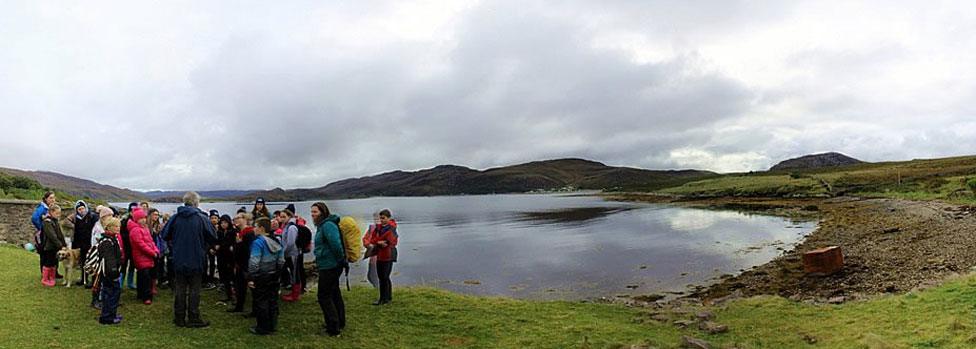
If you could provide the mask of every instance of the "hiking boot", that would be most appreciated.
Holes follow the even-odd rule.
[[[341,332],[338,331],[334,332],[330,331],[326,328],[324,328],[320,331],[320,335],[324,336],[335,337],[339,337],[341,333]]]
[[[121,323],[122,319],[118,317],[114,319],[109,321],[101,321],[100,319],[99,323],[105,325],[117,325]]]
[[[255,326],[253,326],[249,328],[249,332],[253,334],[263,336],[272,334],[272,332],[268,332],[260,329]]]
[[[186,323],[185,320],[179,319],[174,319],[173,322],[175,326],[180,327],[186,327]]]
[[[205,328],[210,326],[210,323],[201,319],[194,319],[196,320],[191,320],[187,322],[186,323],[186,327],[189,328]]]

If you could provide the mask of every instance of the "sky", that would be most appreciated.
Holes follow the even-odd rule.
[[[433,2],[379,1],[13,1],[0,1],[0,119],[5,127],[0,142],[0,166],[57,172],[137,190],[312,188],[345,178],[453,164],[482,169],[544,159],[579,157],[614,165],[658,169],[702,169],[723,172],[762,170],[786,158],[834,150],[869,162],[976,154],[976,21],[976,5],[967,2],[915,1],[455,1]]]

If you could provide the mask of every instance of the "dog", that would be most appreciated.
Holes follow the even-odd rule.
[[[80,249],[68,249],[66,248],[58,251],[57,256],[63,269],[64,283],[64,287],[71,287],[72,274],[75,269],[79,268],[78,263],[81,251]]]

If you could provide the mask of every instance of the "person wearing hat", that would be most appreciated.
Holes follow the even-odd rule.
[[[153,300],[151,271],[155,266],[155,262],[160,253],[157,246],[148,229],[148,213],[138,206],[131,214],[128,224],[128,229],[130,233],[130,240],[132,247],[132,255],[130,259],[137,270],[138,280],[137,295],[138,299],[147,305],[151,305]]]
[[[132,202],[128,205],[126,214],[122,217],[120,234],[122,243],[123,255],[123,283],[130,289],[136,289],[135,280],[135,275],[136,269],[134,264],[131,259],[132,253],[131,240],[130,233],[128,229],[129,225],[128,223],[134,210],[140,207],[138,202]]]
[[[208,250],[207,261],[207,273],[204,288],[209,290],[217,287],[217,279],[215,276],[218,267],[217,260],[216,251],[213,247]],[[212,208],[209,212],[209,219],[216,233],[219,225],[219,219],[220,215],[218,210]]]
[[[264,197],[258,197],[255,202],[253,209],[251,213],[253,221],[261,217],[266,217],[272,220],[272,217],[266,205]],[[273,217],[276,219],[278,217]]]
[[[79,200],[74,204],[74,214],[68,218],[74,224],[71,242],[71,248],[80,250],[79,254],[78,265],[85,265],[87,254],[91,247],[91,237],[94,226],[98,220],[98,216],[94,212],[90,211],[86,202]],[[82,271],[81,278],[76,283],[77,286],[83,286],[88,284],[87,274]]]
[[[288,270],[288,282],[291,287],[291,293],[281,297],[285,302],[294,302],[299,300],[302,292],[302,285],[299,271],[304,265],[298,265],[301,251],[296,245],[296,241],[299,233],[295,217],[295,205],[289,204],[285,209],[280,211],[278,218],[282,231],[281,238],[282,245],[284,246],[285,263]]]
[[[215,246],[217,259],[219,279],[226,297],[221,302],[229,303],[233,301],[234,289],[234,256],[233,247],[236,242],[238,232],[231,217],[227,214],[220,216],[217,231],[218,242]]]

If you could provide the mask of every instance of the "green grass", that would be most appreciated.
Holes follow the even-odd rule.
[[[125,290],[120,313],[126,318],[121,326],[97,325],[95,311],[87,307],[89,291],[78,288],[42,288],[37,279],[37,256],[10,246],[0,246],[0,348],[105,348],[150,347],[175,348],[217,347],[440,348],[618,348],[640,343],[668,349],[678,345],[681,334],[703,338],[720,347],[763,348],[976,348],[974,309],[976,302],[976,277],[966,276],[931,290],[835,306],[817,306],[792,302],[779,297],[758,297],[734,302],[715,311],[718,322],[731,326],[730,333],[709,336],[692,329],[681,330],[651,320],[646,310],[613,305],[572,302],[544,302],[465,296],[427,288],[396,288],[394,305],[378,308],[368,305],[375,295],[372,289],[360,287],[344,293],[348,312],[348,328],[339,339],[318,336],[321,317],[312,292],[296,304],[282,304],[279,334],[268,337],[254,337],[245,330],[254,321],[223,312],[224,307],[215,304],[217,292],[205,290],[201,310],[212,326],[206,329],[180,329],[171,325],[171,297],[166,289],[152,307],[135,303],[134,292]],[[816,344],[808,344],[807,338],[816,338]]]
[[[897,198],[916,200],[942,200],[951,202],[971,204],[976,203],[976,156],[864,164],[830,168],[783,172],[762,172],[724,175],[720,177],[696,181],[654,191],[661,193],[697,197],[814,197],[848,195]]]

